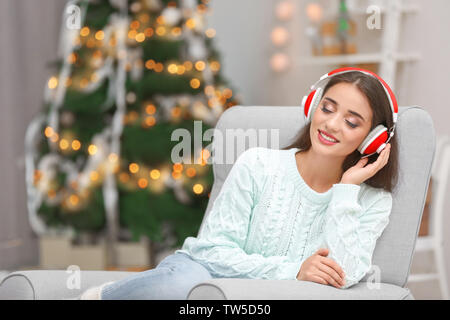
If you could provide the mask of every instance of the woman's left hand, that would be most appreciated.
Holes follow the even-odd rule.
[[[343,175],[341,179],[340,183],[345,184],[355,184],[359,185],[376,174],[380,170],[385,166],[388,161],[391,146],[389,142],[384,149],[380,153],[376,161],[366,166],[368,161],[368,157],[362,159],[354,166],[348,169]]]

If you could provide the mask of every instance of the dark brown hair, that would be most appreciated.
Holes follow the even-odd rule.
[[[353,84],[366,96],[368,100],[373,113],[371,127],[369,132],[379,124],[383,124],[389,130],[393,125],[392,111],[387,97],[383,87],[379,81],[375,78],[357,71],[335,75],[331,78],[326,85],[322,96],[324,96],[328,89],[341,82]],[[398,181],[398,146],[396,136],[396,131],[393,136],[389,141],[391,147],[389,159],[385,166],[372,177],[363,182],[366,184],[376,188],[382,188],[391,193]],[[311,142],[310,132],[311,122],[308,122],[298,133],[293,143],[281,149],[286,150],[296,147],[304,151],[310,150]],[[343,163],[342,168],[344,172],[356,164],[361,158],[361,154],[357,149],[347,156]],[[376,153],[369,157],[367,164],[372,163],[377,160],[378,154]]]

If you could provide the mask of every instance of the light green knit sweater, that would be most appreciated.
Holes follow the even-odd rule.
[[[258,147],[248,149],[239,156],[226,179],[197,238],[188,236],[179,252],[184,252],[206,267],[213,277],[265,279],[290,279],[295,280],[303,261],[320,248],[329,248],[328,257],[334,259],[343,269],[346,275],[344,289],[358,283],[371,268],[372,255],[378,238],[388,224],[392,205],[392,193],[364,184],[335,184],[326,193],[319,193],[310,188],[301,177],[296,165],[295,153],[300,149],[279,150]]]

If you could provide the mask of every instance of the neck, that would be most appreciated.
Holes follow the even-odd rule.
[[[315,153],[311,147],[309,150],[296,153],[297,166],[304,181],[314,190],[320,190],[319,192],[325,191],[331,188],[334,184],[339,183],[342,177],[343,173],[341,166],[345,158],[323,157],[325,156]]]

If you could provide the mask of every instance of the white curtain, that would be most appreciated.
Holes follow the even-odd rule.
[[[51,70],[47,64],[56,58],[56,53],[63,10],[66,1],[60,0],[0,0],[0,269],[12,270],[16,268],[38,264],[38,254],[37,239],[30,228],[27,215],[24,158],[24,138],[27,125],[30,121],[42,107],[44,87]]]

